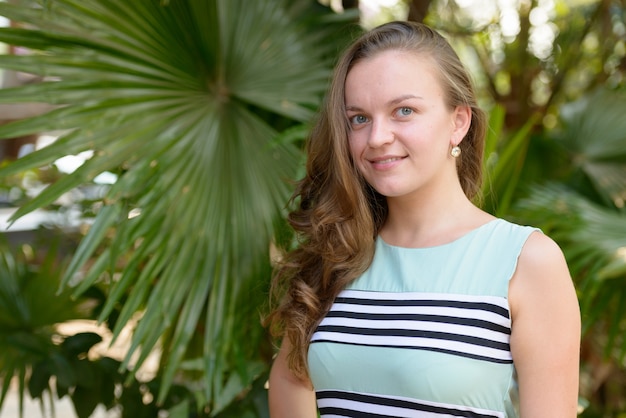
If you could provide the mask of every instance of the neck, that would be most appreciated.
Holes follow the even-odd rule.
[[[419,194],[397,198],[387,198],[389,211],[387,219],[380,232],[381,237],[387,242],[394,245],[409,247],[424,247],[444,244],[452,241],[493,218],[492,216],[479,209],[466,197],[459,183],[455,183],[454,187],[442,188],[436,188],[436,192],[421,191]]]

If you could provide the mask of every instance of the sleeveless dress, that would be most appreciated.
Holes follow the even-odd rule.
[[[513,224],[496,218],[450,243],[429,248],[408,248],[391,246],[378,237],[373,261],[368,270],[341,292],[313,335],[308,354],[310,376],[316,392],[317,404],[321,418],[348,417],[407,417],[430,418],[453,417],[488,417],[517,418],[515,369],[510,349],[511,321],[507,297],[509,281],[515,271],[519,254],[529,235],[538,229]]]

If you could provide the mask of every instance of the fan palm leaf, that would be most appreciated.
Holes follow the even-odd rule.
[[[626,197],[626,117],[626,92],[601,89],[576,101],[562,107],[561,114],[563,129],[558,138],[561,143],[569,152],[574,167],[585,173],[595,187],[599,195],[603,197],[608,204],[621,208],[625,207]]]
[[[518,220],[540,227],[560,244],[568,260],[568,265],[577,285],[583,319],[584,330],[588,331],[595,327],[606,327],[608,339],[605,345],[607,354],[614,351],[620,356],[626,355],[626,340],[621,337],[626,329],[626,295],[624,284],[626,277],[626,219],[623,208],[626,197],[626,126],[623,116],[626,112],[626,102],[622,91],[599,90],[561,108],[561,128],[549,138],[560,145],[569,162],[568,175],[557,185],[557,176],[552,176],[552,182],[530,186],[528,196],[515,204],[514,213]]]
[[[238,309],[243,303],[258,307],[269,275],[269,247],[274,223],[290,194],[289,179],[293,179],[300,161],[299,148],[293,143],[275,140],[280,130],[309,121],[320,101],[329,75],[330,59],[338,41],[330,38],[352,15],[338,19],[328,10],[309,0],[290,1],[196,0],[161,2],[150,0],[58,0],[24,2],[19,5],[0,3],[0,14],[29,27],[0,29],[0,41],[32,49],[31,56],[0,56],[0,67],[33,73],[44,77],[44,83],[0,91],[0,103],[47,102],[58,107],[46,114],[0,127],[0,138],[47,131],[63,131],[58,141],[0,170],[0,176],[52,163],[61,156],[92,150],[93,154],[79,169],[52,185],[16,212],[16,217],[55,201],[59,196],[109,170],[120,174],[102,200],[99,212],[65,274],[64,285],[78,283],[77,294],[98,280],[108,280],[110,290],[101,320],[123,301],[115,336],[137,311],[142,311],[124,366],[138,367],[165,334],[169,336],[163,347],[164,378],[161,400],[187,352],[190,339],[204,332],[205,397],[212,403],[235,368],[249,382],[241,362],[262,336],[258,315],[250,316],[251,309]],[[235,328],[247,322],[251,333],[243,334]],[[115,264],[124,259],[125,267],[118,274]],[[94,259],[88,272],[83,268],[89,259]],[[131,365],[133,353],[139,358]]]
[[[599,324],[608,324],[608,340],[605,347],[608,354],[616,348],[619,356],[626,354],[626,340],[622,337],[626,328],[626,292],[624,292],[624,282],[626,278],[626,215],[614,209],[607,208],[591,201],[575,191],[559,185],[552,184],[544,186],[534,186],[530,196],[517,203],[516,214],[531,224],[540,225],[544,231],[558,241],[566,255],[571,273],[576,282],[583,315],[583,327],[585,332]]]

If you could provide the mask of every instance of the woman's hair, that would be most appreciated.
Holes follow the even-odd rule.
[[[281,301],[268,318],[273,334],[288,339],[293,347],[288,357],[289,366],[293,373],[304,380],[308,378],[307,357],[309,342],[318,323],[329,309],[338,293],[368,268],[373,258],[375,239],[387,215],[386,199],[368,185],[353,163],[349,150],[348,138],[349,126],[345,111],[344,97],[346,76],[355,64],[389,50],[412,52],[434,62],[447,103],[452,109],[462,105],[471,108],[472,120],[468,133],[459,145],[463,151],[457,161],[457,170],[461,185],[466,195],[471,199],[477,194],[481,183],[481,170],[486,120],[484,114],[478,106],[470,77],[449,43],[437,32],[425,25],[413,22],[390,22],[363,34],[344,52],[337,63],[325,102],[307,143],[306,176],[298,183],[291,201],[297,207],[287,216],[298,237],[298,245],[296,249],[285,254],[275,270],[271,292],[273,299]]]

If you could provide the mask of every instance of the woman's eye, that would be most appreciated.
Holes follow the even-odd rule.
[[[350,122],[355,125],[362,124],[367,122],[367,118],[365,116],[361,115],[355,115],[350,118]]]
[[[402,116],[408,116],[412,114],[413,112],[413,110],[411,108],[407,107],[402,107],[398,109],[398,114]]]

